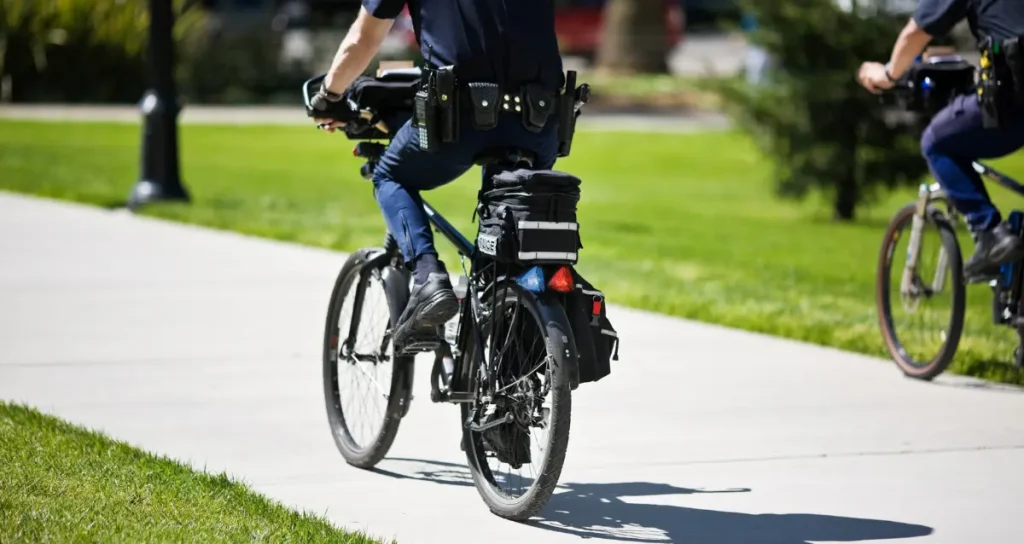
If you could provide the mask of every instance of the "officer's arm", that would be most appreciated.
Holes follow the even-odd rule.
[[[889,72],[890,76],[897,79],[902,76],[911,65],[916,57],[923,52],[925,48],[934,36],[946,34],[962,19],[966,16],[968,8],[968,0],[921,0],[913,15],[898,37],[891,56],[889,66]]]
[[[404,5],[404,1],[374,0],[364,0],[357,17],[339,47],[324,82],[328,90],[341,94],[359,75],[363,73],[379,49]]]

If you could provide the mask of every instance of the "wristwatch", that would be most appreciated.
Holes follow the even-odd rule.
[[[344,97],[343,94],[335,93],[326,88],[326,87],[322,82],[320,92],[328,101],[335,102],[340,100]]]
[[[884,67],[885,69],[885,74],[889,81],[895,84],[898,80],[891,75],[891,62],[887,62]]]

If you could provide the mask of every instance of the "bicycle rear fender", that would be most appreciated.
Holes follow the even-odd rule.
[[[571,390],[575,390],[580,384],[579,377],[578,354],[574,336],[562,303],[560,298],[550,293],[544,293],[537,298],[538,307],[541,317],[547,328],[547,337],[551,353],[555,354],[554,369],[554,375],[557,383],[568,383]]]
[[[573,391],[579,386],[579,377],[578,354],[575,341],[570,324],[559,295],[549,291],[538,294],[525,290],[512,281],[508,286],[525,299],[532,299],[541,321],[545,327],[545,333],[548,350],[554,357],[552,372],[555,383],[568,383]]]

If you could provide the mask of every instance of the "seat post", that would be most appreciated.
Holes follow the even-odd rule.
[[[533,161],[531,157],[525,154],[520,149],[512,149],[507,152],[506,159],[513,167],[517,167],[521,163],[525,163],[527,167],[533,167]]]

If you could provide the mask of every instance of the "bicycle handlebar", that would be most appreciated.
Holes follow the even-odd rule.
[[[927,76],[919,81],[916,75],[916,70],[931,66],[936,66],[944,64],[966,64],[965,59],[959,55],[946,55],[933,57],[923,61],[916,61],[894,84],[892,88],[883,90],[877,95],[883,104],[893,100],[898,107],[907,108],[913,103],[920,100],[931,92],[933,83],[931,79]]]
[[[389,128],[380,118],[377,113],[367,108],[362,108],[347,96],[344,99],[351,110],[358,112],[358,118],[354,119],[347,118],[343,119],[337,119],[345,122],[342,132],[351,138],[356,138],[368,131],[375,129],[384,134],[389,134]],[[330,111],[315,111],[312,105],[312,100],[319,90],[322,82],[327,74],[322,74],[306,81],[303,85],[303,96],[304,104],[308,117],[334,119]]]

